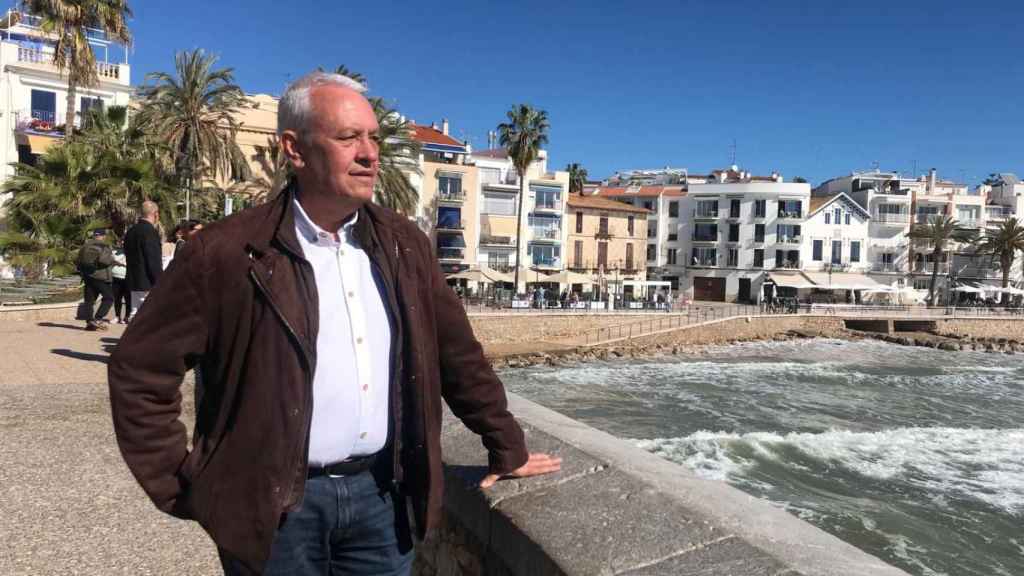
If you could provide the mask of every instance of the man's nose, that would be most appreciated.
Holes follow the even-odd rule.
[[[379,145],[373,137],[367,136],[361,139],[358,155],[356,159],[359,163],[368,166],[376,163],[379,159]]]

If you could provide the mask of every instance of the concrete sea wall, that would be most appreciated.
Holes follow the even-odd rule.
[[[485,473],[486,455],[478,438],[448,414],[443,431],[446,485],[445,517],[442,529],[419,547],[414,573],[421,576],[533,575],[621,575],[625,576],[688,575],[777,576],[817,575],[886,576],[905,573],[772,505],[720,482],[700,479],[685,469],[623,441],[511,394],[510,407],[524,427],[531,450],[557,454],[564,459],[561,473],[532,479],[503,481],[485,492],[475,487]]]

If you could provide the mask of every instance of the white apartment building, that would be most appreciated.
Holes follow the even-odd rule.
[[[803,226],[810,207],[810,186],[805,183],[786,183],[778,173],[768,177],[753,176],[734,167],[713,171],[704,184],[690,183],[682,208],[684,217],[679,223],[678,234],[682,240],[683,272],[679,290],[697,300],[728,301],[760,301],[762,285],[767,278],[766,272],[775,269],[798,268],[807,258]]]
[[[656,186],[675,185],[685,185],[689,180],[688,170],[684,168],[679,169],[668,167],[659,169],[620,170],[601,184],[610,187]]]
[[[39,29],[39,18],[16,10],[8,10],[0,19],[0,68],[4,73],[0,78],[0,183],[14,174],[13,162],[31,163],[52,145],[64,139],[63,127],[70,121],[77,128],[88,109],[118,105],[127,106],[132,92],[127,51],[111,42],[101,30],[90,30],[88,40],[95,54],[99,85],[90,88],[78,87],[75,119],[67,119],[67,80],[53,63],[54,36]],[[2,219],[7,195],[0,194],[0,231],[3,227]],[[0,260],[0,276],[9,277],[13,272]]]
[[[522,233],[520,244],[520,275],[518,291],[524,292],[529,269],[544,274],[557,273],[565,268],[563,256],[567,239],[567,231],[564,221],[569,185],[569,173],[564,171],[547,171],[547,152],[542,150],[527,172],[527,195],[525,199],[521,230],[517,230],[517,221],[519,194],[519,176],[508,154],[500,148],[470,153],[469,161],[478,169],[479,179],[478,203],[479,209],[479,243],[476,265],[485,265],[499,271],[512,271],[515,265],[515,238]]]

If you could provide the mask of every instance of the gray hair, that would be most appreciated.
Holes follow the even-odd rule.
[[[305,127],[311,113],[311,106],[310,93],[314,87],[329,85],[335,85],[351,89],[362,95],[367,89],[365,85],[347,76],[339,74],[320,71],[316,71],[305,75],[289,85],[280,100],[278,107],[277,130],[278,137],[286,130],[301,130]]]

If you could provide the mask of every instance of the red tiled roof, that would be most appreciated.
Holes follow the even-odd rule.
[[[464,146],[465,144],[437,130],[430,126],[413,125],[414,131],[413,139],[419,142],[424,143],[436,144],[454,146]]]
[[[644,208],[635,206],[607,198],[595,196],[583,196],[576,194],[570,194],[567,201],[568,206],[576,208],[587,208],[612,211],[640,213],[646,214],[652,212]]]

